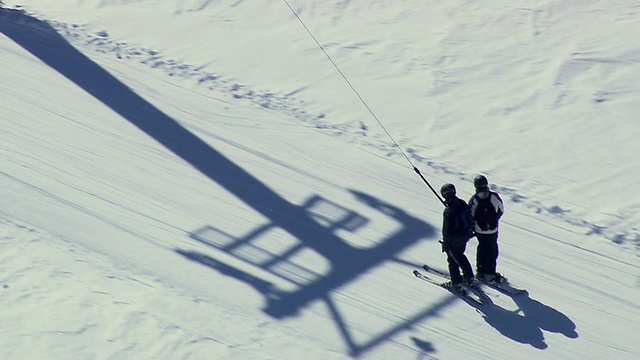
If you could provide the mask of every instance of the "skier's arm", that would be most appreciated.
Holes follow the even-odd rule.
[[[502,200],[498,194],[496,193],[492,193],[491,202],[494,207],[496,210],[497,215],[497,219],[500,219],[501,217],[504,213],[504,205]]]
[[[448,208],[446,208],[443,213],[442,236],[442,251],[444,252],[449,249],[451,228],[453,224],[451,219],[453,212]]]
[[[473,221],[474,229],[476,228],[476,210],[478,204],[474,194],[474,196],[471,197],[468,203],[471,213],[471,217]]]

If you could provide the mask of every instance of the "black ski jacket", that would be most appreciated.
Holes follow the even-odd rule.
[[[469,201],[469,205],[471,210],[471,214],[475,223],[475,228],[474,230],[476,234],[493,234],[498,233],[499,221],[504,212],[504,205],[502,199],[496,192],[490,191],[489,196],[484,199],[478,196],[477,194],[473,195]]]
[[[443,247],[444,252],[452,248],[456,248],[464,246],[472,236],[472,232],[470,226],[463,223],[462,214],[464,210],[468,205],[465,201],[455,196],[454,198],[446,201],[446,207],[443,213],[443,223],[442,227]]]

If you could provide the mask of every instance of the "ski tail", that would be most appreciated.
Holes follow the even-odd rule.
[[[506,295],[513,296],[524,294],[528,292],[524,289],[512,285],[508,280],[504,282],[499,283],[492,281],[482,281],[481,283]]]

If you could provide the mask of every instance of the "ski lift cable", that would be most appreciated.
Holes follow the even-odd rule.
[[[444,205],[444,201],[437,192],[410,159],[398,144],[390,133],[386,128],[378,117],[342,71],[313,34],[295,10],[291,6],[287,0],[283,0],[284,2],[300,23],[309,35],[324,54],[354,93],[362,103],[370,114],[383,130],[395,146],[397,148],[414,170],[421,178],[440,201]]]

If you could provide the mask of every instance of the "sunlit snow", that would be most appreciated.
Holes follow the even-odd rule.
[[[640,326],[640,141],[640,42],[640,5],[628,0],[515,2],[394,0],[342,1],[84,0],[7,0],[0,14],[0,202],[0,359],[638,359]],[[491,305],[472,305],[410,274],[424,263],[444,269],[447,264],[439,246],[442,205],[412,167],[416,166],[435,189],[452,181],[465,201],[471,196],[473,177],[482,172],[504,199],[506,212],[501,225],[499,270],[528,293],[511,297],[487,288]],[[472,238],[466,254],[474,260],[476,240]]]

